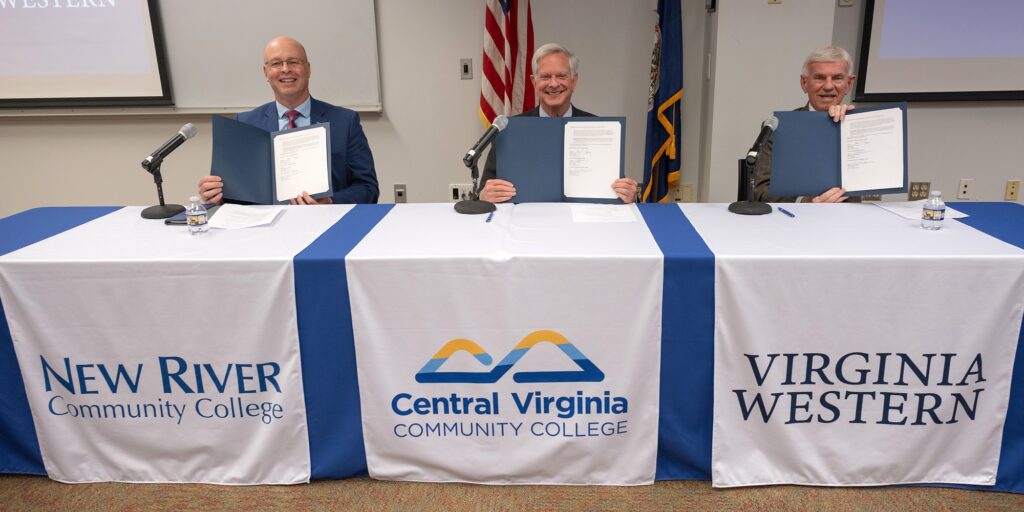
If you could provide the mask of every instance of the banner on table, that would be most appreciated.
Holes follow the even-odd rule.
[[[520,205],[497,212],[492,223],[428,206],[395,208],[347,257],[348,272],[368,469],[373,478],[427,481],[570,484],[640,484],[653,482],[656,456],[662,260],[652,237],[640,221],[613,226],[566,223],[564,231],[550,225],[568,217],[568,205]],[[606,229],[637,235],[611,244],[594,236]],[[556,256],[565,247],[591,246],[589,258]],[[457,239],[431,236],[432,231],[465,234]],[[415,239],[416,255],[406,254],[407,241]],[[561,241],[538,241],[556,232]],[[540,210],[567,210],[535,215]]]
[[[1024,252],[956,222],[937,236],[873,206],[852,205],[827,213],[837,229],[810,237],[780,216],[754,227],[721,215],[707,215],[710,206],[683,209],[716,255],[715,389],[712,476],[715,486],[774,484],[873,485],[904,483],[946,483],[988,485],[995,484],[1015,353],[1024,307]],[[793,207],[797,220],[815,221],[815,205]],[[931,254],[973,256],[927,258]]]
[[[314,212],[291,208],[278,220],[277,229],[216,231],[190,238],[183,228],[173,228],[139,218],[138,209],[127,208],[0,258],[0,290],[47,471],[53,479],[68,482],[119,481],[138,482],[293,483],[309,481],[310,468],[297,330],[291,258],[343,215],[347,208]]]

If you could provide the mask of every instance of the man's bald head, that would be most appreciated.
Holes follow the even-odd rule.
[[[264,60],[263,71],[268,82],[274,91],[276,101],[289,108],[295,108],[309,98],[309,81],[311,70],[305,49],[301,43],[291,37],[279,36],[269,41],[264,50]]]

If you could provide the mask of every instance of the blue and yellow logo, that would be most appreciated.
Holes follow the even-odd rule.
[[[525,337],[490,372],[445,372],[439,371],[452,355],[460,351],[467,352],[483,365],[490,366],[493,362],[491,355],[476,343],[467,339],[455,339],[448,342],[430,359],[416,375],[416,381],[420,383],[494,383],[501,379],[530,349],[540,343],[552,343],[579,367],[579,371],[551,371],[517,372],[513,374],[514,381],[518,383],[569,382],[602,382],[605,374],[578,349],[562,335],[552,330],[538,330]]]

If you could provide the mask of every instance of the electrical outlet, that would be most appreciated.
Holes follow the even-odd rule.
[[[406,185],[404,184],[394,184],[394,204],[407,203]]]
[[[908,201],[911,201],[923,199],[927,199],[930,191],[930,182],[912,182],[908,194]]]
[[[1019,192],[1021,187],[1021,180],[1008,180],[1006,184],[1004,200],[1009,201],[1017,201],[1019,196]]]
[[[449,184],[448,195],[450,201],[453,202],[470,199],[472,188],[472,184]]]
[[[679,188],[679,194],[677,195],[679,202],[688,203],[694,202],[693,189],[693,185],[688,183],[682,184]]]
[[[472,58],[461,58],[460,61],[460,72],[462,80],[473,79],[472,66]]]
[[[957,199],[966,200],[970,200],[973,193],[974,185],[974,179],[969,179],[966,178],[959,180],[957,195]]]

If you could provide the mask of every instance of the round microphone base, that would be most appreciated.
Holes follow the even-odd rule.
[[[766,203],[750,201],[738,201],[728,205],[728,210],[731,212],[744,215],[764,215],[772,212],[772,206]]]
[[[168,204],[166,205],[156,205],[144,209],[141,214],[142,218],[149,219],[164,219],[172,217],[185,211],[185,207],[177,204]]]
[[[489,213],[495,211],[496,209],[495,205],[487,201],[479,200],[463,200],[456,203],[454,207],[456,212],[463,214],[472,214],[472,215]]]

